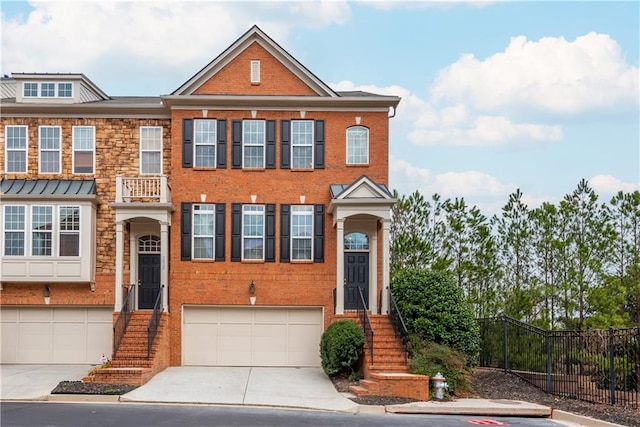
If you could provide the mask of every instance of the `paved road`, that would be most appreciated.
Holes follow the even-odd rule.
[[[421,426],[447,427],[479,425],[468,421],[491,419],[505,424],[492,425],[511,425],[521,427],[555,427],[559,425],[550,420],[531,418],[499,418],[464,416],[367,414],[351,414],[328,412],[291,410],[245,407],[227,407],[203,405],[153,405],[131,404],[27,402],[2,402],[0,418],[2,427],[81,427],[121,427],[204,426],[284,427],[341,426],[360,427]]]

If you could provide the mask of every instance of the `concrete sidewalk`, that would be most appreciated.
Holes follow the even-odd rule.
[[[88,365],[0,365],[0,400],[47,400],[50,393],[58,384],[61,380],[79,380],[86,375],[92,366]]]

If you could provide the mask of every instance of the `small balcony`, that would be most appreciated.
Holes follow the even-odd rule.
[[[116,176],[116,188],[115,203],[158,203],[167,204],[171,203],[171,196],[170,187],[166,176],[152,177],[130,177]]]

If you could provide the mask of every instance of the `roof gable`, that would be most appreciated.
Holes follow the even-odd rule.
[[[290,90],[292,95],[313,95],[329,97],[339,96],[328,86],[307,69],[292,56],[268,36],[258,27],[254,26],[211,62],[175,91],[171,95],[220,94],[230,94],[224,87],[230,80],[225,78],[225,74],[237,77],[237,72],[228,66],[238,59],[248,59],[248,55],[260,55],[269,61],[264,65],[273,68],[272,72],[278,73],[287,72],[290,81],[297,82],[297,87]],[[240,94],[253,95],[257,94],[264,95],[269,89],[262,88],[245,93],[233,93]],[[246,74],[246,81],[249,82],[249,60],[242,65],[247,67]],[[282,94],[280,90],[272,93]]]
[[[387,188],[381,184],[378,184],[373,181],[366,175],[363,175],[351,184],[345,185],[332,186],[333,198],[337,200],[356,199],[386,199],[391,200],[393,198]]]

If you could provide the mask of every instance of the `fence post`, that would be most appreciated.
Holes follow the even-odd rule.
[[[507,372],[508,370],[508,329],[507,316],[503,314],[503,351],[504,367],[504,371]]]
[[[615,405],[616,400],[615,393],[615,353],[614,332],[614,328],[611,326],[609,329],[609,373],[610,395],[610,399],[611,405]]]
[[[546,356],[546,392],[550,394],[552,391],[552,386],[551,365],[551,343],[550,336],[551,332],[547,330],[545,334]]]

